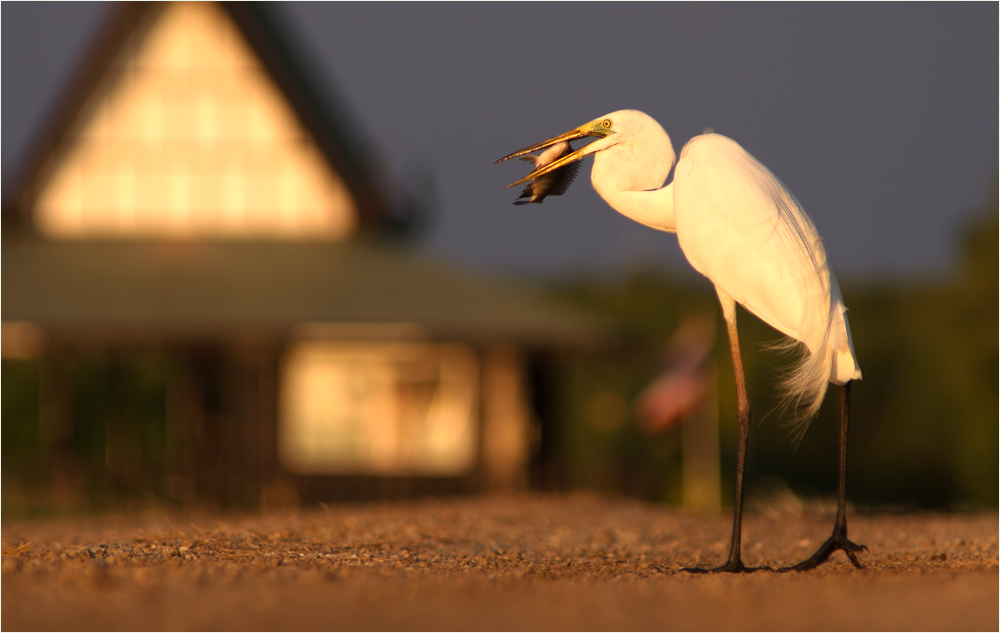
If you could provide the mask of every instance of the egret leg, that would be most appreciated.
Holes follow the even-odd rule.
[[[698,573],[711,572],[740,572],[755,571],[768,568],[746,568],[741,559],[741,539],[744,485],[744,475],[751,418],[751,410],[748,399],[738,335],[734,300],[721,290],[717,288],[726,321],[734,369],[738,403],[738,417],[739,435],[735,489],[733,528],[728,561],[724,564],[713,569],[690,568],[685,570]]]
[[[838,510],[832,534],[811,557],[793,566],[782,568],[778,571],[805,571],[813,569],[826,561],[836,550],[843,550],[856,568],[862,568],[856,553],[869,550],[866,546],[856,544],[848,540],[846,509],[846,470],[849,415],[852,380],[840,386],[841,417],[838,492]]]

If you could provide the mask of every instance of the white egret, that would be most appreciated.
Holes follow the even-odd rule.
[[[619,110],[563,134],[507,155],[502,161],[576,139],[591,137],[598,139],[539,168],[510,186],[533,180],[593,153],[592,184],[605,201],[618,212],[653,229],[677,233],[680,246],[692,266],[714,283],[727,324],[737,389],[739,435],[732,539],[727,563],[711,571],[746,571],[741,559],[741,530],[745,464],[751,417],[737,332],[735,304],[739,304],[805,348],[802,357],[783,383],[786,398],[800,413],[801,432],[819,409],[830,381],[840,386],[841,404],[838,509],[832,535],[811,557],[788,569],[803,570],[817,567],[839,548],[860,568],[856,553],[866,548],[847,539],[846,500],[846,459],[851,383],[862,376],[854,351],[843,299],[816,229],[794,197],[772,173],[733,140],[712,132],[697,136],[684,146],[671,183],[664,185],[676,158],[670,137],[652,117],[636,110]]]

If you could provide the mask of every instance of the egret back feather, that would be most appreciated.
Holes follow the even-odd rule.
[[[771,172],[731,139],[715,134],[696,137],[684,147],[675,174],[675,209],[681,246],[692,265],[751,312],[790,338],[779,346],[788,349],[804,348],[794,367],[782,379],[783,403],[796,411],[794,418],[797,435],[802,433],[821,406],[828,382],[860,378],[851,343],[843,302],[817,230],[792,194]]]

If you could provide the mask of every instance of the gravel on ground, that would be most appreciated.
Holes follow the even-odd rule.
[[[860,557],[865,569],[856,570],[841,552],[814,572],[698,575],[684,571],[684,567],[721,564],[728,550],[730,518],[687,513],[667,506],[587,495],[523,495],[328,506],[267,514],[198,514],[159,510],[128,516],[2,521],[2,628],[6,630],[206,630],[554,630],[792,629],[807,630],[998,630],[998,513],[851,513],[850,538],[871,548]],[[828,504],[761,508],[744,519],[743,558],[748,565],[779,567],[808,557],[829,534],[834,516]]]

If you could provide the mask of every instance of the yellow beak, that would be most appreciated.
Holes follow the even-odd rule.
[[[543,149],[561,142],[566,142],[587,137],[605,138],[615,132],[592,122],[573,130],[522,149],[508,155],[495,162],[498,163]],[[567,164],[582,159],[587,153],[587,145],[577,150],[565,155],[554,161],[533,171],[526,176],[507,186],[506,190],[551,172]]]

